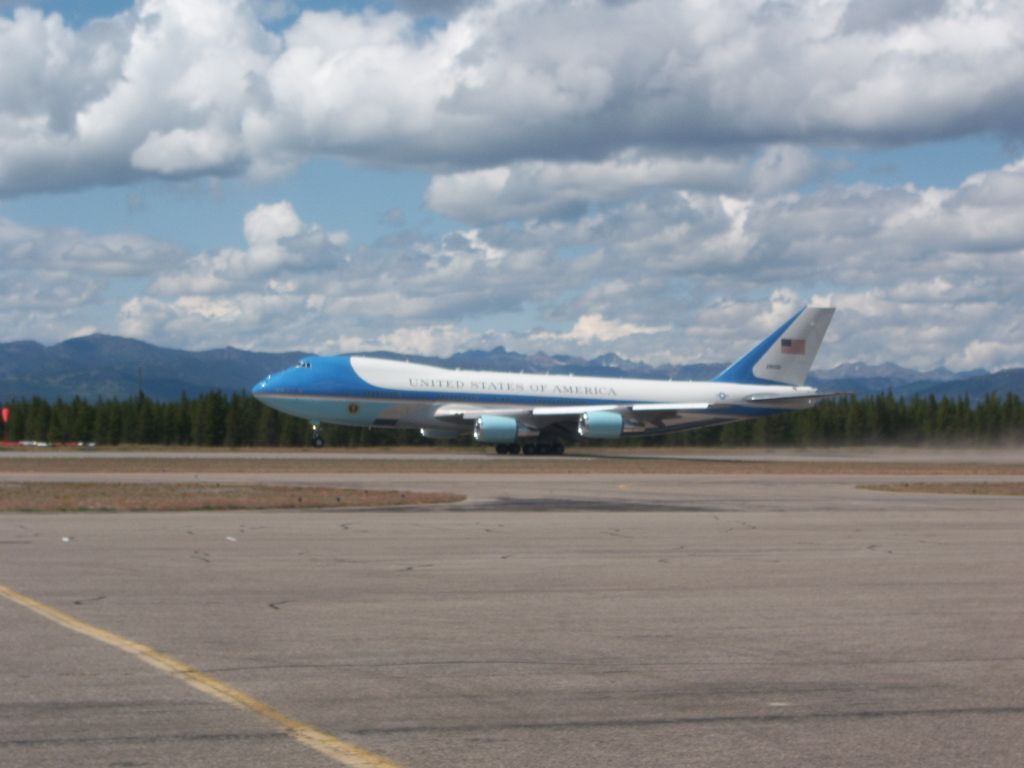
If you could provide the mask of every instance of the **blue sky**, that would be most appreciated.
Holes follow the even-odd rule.
[[[241,224],[244,214],[263,202],[286,199],[292,201],[303,216],[332,227],[343,228],[365,243],[392,231],[400,224],[443,230],[446,220],[424,209],[422,198],[431,178],[422,172],[351,166],[331,157],[308,160],[285,177],[257,181],[243,177],[216,179],[200,178],[177,181],[147,180],[132,184],[32,194],[0,201],[0,212],[22,223],[43,228],[57,223],[97,235],[117,231],[129,231],[173,242],[192,250],[228,246],[244,247],[245,241]]]
[[[326,353],[384,348],[437,355],[482,345],[592,355],[610,351],[651,362],[727,360],[805,302],[831,304],[839,309],[821,363],[892,360],[917,367],[999,368],[1023,364],[1024,203],[1024,11],[970,0],[839,0],[814,5],[732,0],[711,6],[656,0],[357,2],[194,0],[0,2],[0,292],[0,339],[54,341],[89,332],[116,333],[183,348],[307,349]]]

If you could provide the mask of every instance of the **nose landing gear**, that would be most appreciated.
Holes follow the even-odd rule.
[[[320,431],[319,423],[315,422],[311,422],[312,427],[311,444],[314,448],[320,448],[324,447],[325,443]]]

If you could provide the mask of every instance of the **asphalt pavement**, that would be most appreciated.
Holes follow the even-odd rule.
[[[1024,511],[1021,498],[886,493],[859,489],[870,478],[803,475],[701,476],[419,474],[346,476],[275,474],[269,468],[249,482],[335,482],[344,486],[442,488],[470,496],[462,504],[401,510],[0,515],[0,585],[70,619],[64,624],[24,604],[0,598],[0,766],[317,766],[346,764],[264,716],[261,707],[365,752],[364,759],[409,768],[547,766],[1020,766],[1024,757]],[[139,644],[195,670],[197,676],[253,699],[252,707],[206,691],[131,650]],[[83,633],[83,626],[110,633],[109,642]]]

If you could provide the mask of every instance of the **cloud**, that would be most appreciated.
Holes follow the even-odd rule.
[[[962,369],[986,351],[987,364],[1000,367],[1018,363],[1024,328],[1014,320],[1024,282],[1024,224],[1012,212],[1024,189],[1024,162],[972,175],[958,188],[926,188],[859,185],[744,199],[713,195],[655,193],[572,221],[526,223],[518,241],[524,246],[542,242],[557,248],[591,247],[572,264],[566,281],[584,286],[566,296],[556,316],[575,313],[637,318],[652,326],[669,317],[675,329],[670,355],[710,360],[733,358],[744,351],[742,339],[756,339],[806,302],[817,298],[840,308],[824,360],[858,359],[877,363],[893,359],[926,368],[942,363]],[[666,337],[630,339],[628,347],[664,355]],[[506,236],[501,228],[483,231],[488,238]]]
[[[951,188],[859,184],[744,196],[654,188],[621,200],[611,200],[581,216],[494,223],[435,235],[410,231],[362,244],[303,219],[300,211],[286,199],[253,207],[240,222],[246,246],[191,254],[160,242],[119,234],[95,236],[72,230],[39,230],[0,218],[0,325],[6,338],[39,335],[27,329],[48,328],[52,341],[86,326],[179,347],[233,346],[336,352],[391,347],[413,354],[501,344],[514,349],[591,354],[608,351],[647,361],[723,361],[736,358],[804,303],[823,302],[839,308],[820,364],[860,359],[872,363],[894,360],[913,367],[1002,367],[1021,363],[1024,327],[1017,318],[1024,287],[1024,227],[1016,203],[1024,193],[1024,161],[977,173]]]
[[[385,334],[374,340],[373,348],[383,349],[420,355],[447,356],[464,348],[467,344],[476,340],[476,335],[466,328],[450,324],[433,325],[399,329],[391,333]],[[363,347],[368,348],[364,341]]]
[[[277,32],[261,20],[289,18],[290,3],[231,0],[139,0],[131,10],[72,29],[60,16],[22,7],[0,19],[0,46],[6,57],[0,76],[0,195],[128,182],[138,178],[280,173],[319,153],[354,161],[426,169],[441,174],[431,189],[435,206],[475,221],[494,220],[471,206],[465,193],[481,188],[512,215],[544,215],[578,205],[587,176],[595,176],[598,201],[645,182],[632,177],[644,167],[704,190],[732,183],[729,164],[761,156],[748,181],[772,192],[807,173],[808,148],[829,144],[886,145],[990,131],[1019,139],[1024,122],[1017,106],[1024,97],[1024,9],[1015,3],[931,2],[766,3],[738,0],[708,5],[649,0],[626,3],[585,0],[570,4],[523,0],[482,3],[438,2],[430,6],[442,19],[422,26],[409,3],[394,11],[304,12]],[[534,177],[556,192],[549,206],[523,190]]]
[[[134,290],[142,290],[152,272],[186,255],[177,246],[130,234],[88,235],[78,230],[65,228],[49,230],[27,227],[0,216],[0,327],[4,338],[11,340],[30,338],[45,341],[56,341],[75,333],[84,326],[98,327],[110,313],[110,292],[120,285],[131,285]]]
[[[683,156],[645,155],[633,149],[601,161],[526,161],[511,165],[434,176],[426,194],[426,204],[437,212],[454,219],[474,223],[496,222],[522,218],[555,217],[578,217],[589,205],[619,201],[653,189],[683,189],[699,192],[723,192],[731,195],[775,193],[802,184],[819,172],[821,164],[810,152],[799,147],[772,145],[759,152],[744,156],[712,155],[689,157]]]
[[[241,148],[233,136],[218,128],[190,129],[177,128],[167,132],[152,131],[131,154],[131,165],[141,171],[149,171],[168,176],[198,172],[215,173],[226,170],[230,171],[232,166],[240,160]]]
[[[263,21],[279,21],[299,12],[299,5],[298,0],[252,0],[254,6],[259,18]]]
[[[247,247],[199,253],[159,269],[143,292],[121,302],[117,322],[117,332],[153,339],[174,339],[174,346],[208,346],[211,339],[250,348],[258,338],[263,348],[312,348],[322,351],[393,346],[409,348],[420,343],[431,349],[447,349],[471,336],[460,324],[462,320],[502,311],[517,311],[530,299],[543,300],[550,292],[536,285],[536,276],[550,254],[527,248],[512,252],[489,242],[476,230],[455,231],[440,239],[386,241],[371,247],[350,245],[346,233],[325,231],[317,224],[303,221],[288,201],[258,206],[243,218]]]
[[[749,199],[658,190],[575,219],[525,222],[454,231],[443,237],[341,247],[314,268],[304,268],[304,233],[317,230],[282,203],[260,214],[268,241],[285,252],[271,267],[235,281],[186,284],[170,292],[166,277],[157,278],[147,293],[157,317],[169,317],[158,332],[220,338],[247,347],[256,328],[264,344],[332,351],[394,347],[411,352],[501,343],[512,348],[594,353],[609,350],[654,361],[722,361],[736,357],[805,303],[816,301],[840,308],[822,364],[854,359],[878,362],[894,359],[924,368],[945,364],[962,367],[981,355],[963,353],[974,342],[983,343],[990,366],[1013,365],[1024,328],[1006,321],[1024,288],[1024,229],[1011,214],[1016,185],[1024,182],[1024,164],[1015,163],[972,176],[959,187],[946,189],[857,185]],[[179,271],[197,280],[232,251],[199,256]],[[250,230],[250,251],[261,240]],[[996,231],[976,224],[992,220]],[[505,330],[493,331],[497,316]]]
[[[847,5],[840,22],[840,27],[845,33],[885,32],[901,26],[933,18],[946,8],[948,0],[852,0]]]
[[[252,163],[242,137],[242,120],[247,110],[259,97],[259,73],[267,70],[280,41],[261,26],[250,7],[238,0],[139,0],[134,8],[109,19],[95,19],[79,30],[69,28],[58,14],[45,15],[32,8],[18,8],[11,19],[0,18],[0,48],[6,52],[0,79],[0,195],[126,182],[148,175],[175,176],[203,173],[233,173]]]
[[[245,215],[243,230],[249,245],[247,249],[225,248],[213,254],[201,253],[189,259],[176,269],[163,271],[152,285],[153,293],[167,296],[185,293],[208,294],[239,291],[270,275],[283,275],[285,279],[273,279],[266,285],[277,292],[285,292],[290,284],[286,277],[293,273],[305,273],[343,263],[347,260],[344,248],[349,238],[344,231],[327,232],[314,224],[303,224],[288,200],[276,203],[260,205]]]
[[[150,273],[160,265],[182,253],[176,246],[135,235],[119,234],[92,236],[70,228],[46,230],[23,226],[0,216],[0,273],[9,276],[27,273],[36,268],[89,276],[142,276]]]
[[[472,5],[485,5],[491,0],[395,0],[394,4],[408,13],[420,16],[431,16],[450,17],[456,15]]]
[[[955,369],[993,369],[1005,367],[1019,367],[1024,366],[1024,342],[1008,343],[997,341],[972,340],[963,351],[949,356],[946,363]]]
[[[639,191],[662,187],[682,187],[733,191],[742,188],[745,169],[742,161],[721,157],[674,158],[644,156],[634,151],[628,151],[609,159],[591,162],[524,161],[513,165],[434,176],[426,193],[426,203],[435,211],[451,218],[478,223],[557,215],[579,215],[589,203],[619,200]]]
[[[671,325],[653,326],[645,326],[633,323],[608,320],[599,313],[582,315],[571,329],[564,333],[537,332],[530,335],[531,341],[542,342],[564,340],[572,341],[581,344],[590,344],[594,342],[608,342],[636,335],[648,335],[666,332],[671,329]]]

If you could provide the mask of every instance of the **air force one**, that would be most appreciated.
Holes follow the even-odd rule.
[[[685,430],[810,408],[823,398],[837,396],[803,385],[834,313],[832,308],[805,307],[711,381],[682,381],[507,373],[449,369],[367,356],[307,356],[294,367],[269,376],[253,388],[253,395],[271,408],[312,421],[314,446],[324,445],[318,426],[323,423],[376,428],[417,429],[428,439],[450,439],[469,434],[479,443],[494,444],[499,454],[563,454],[565,440],[612,439]]]

